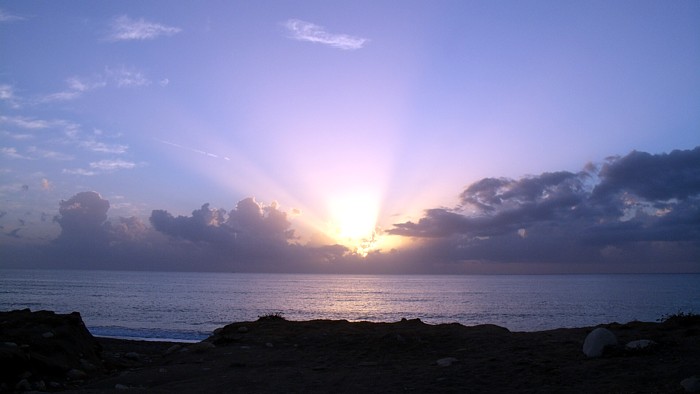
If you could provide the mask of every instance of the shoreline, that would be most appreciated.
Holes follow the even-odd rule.
[[[0,333],[6,342],[0,349],[0,361],[16,375],[3,382],[8,392],[39,391],[60,391],[72,393],[108,393],[128,389],[139,392],[172,393],[208,392],[253,393],[280,392],[389,392],[553,392],[604,392],[679,393],[686,392],[681,383],[700,374],[700,319],[698,315],[686,315],[656,323],[644,322],[612,323],[590,327],[568,328],[531,332],[512,332],[496,325],[427,324],[417,319],[389,323],[351,322],[340,320],[289,321],[277,316],[266,316],[255,321],[232,323],[216,330],[207,340],[194,343],[105,338],[89,335],[78,313],[62,315],[45,312],[14,311],[0,313]],[[618,345],[607,347],[600,357],[588,358],[581,349],[588,334],[596,327],[604,327],[614,334]],[[625,344],[640,340],[652,341],[654,345],[641,349],[626,349]],[[18,368],[24,353],[39,364],[30,362]],[[53,353],[58,345],[64,346],[61,360]],[[17,357],[13,364],[7,364],[9,354]],[[7,340],[15,341],[15,347],[7,348]]]

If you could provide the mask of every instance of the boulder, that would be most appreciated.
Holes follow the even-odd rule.
[[[605,328],[600,327],[595,329],[585,338],[582,350],[585,355],[590,358],[599,357],[603,354],[605,347],[617,345],[617,338],[611,331]]]

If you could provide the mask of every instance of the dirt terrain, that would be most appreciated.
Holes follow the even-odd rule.
[[[493,325],[467,327],[457,324],[428,325],[417,319],[390,323],[331,321],[288,321],[276,316],[268,316],[253,322],[237,322],[220,329],[205,341],[195,344],[135,341],[87,337],[68,341],[66,332],[45,322],[33,321],[22,330],[26,335],[20,338],[11,328],[27,316],[4,317],[15,312],[0,313],[0,333],[5,344],[0,350],[3,371],[14,374],[3,378],[3,392],[40,391],[60,391],[74,393],[132,392],[177,393],[209,392],[214,393],[358,393],[438,392],[481,393],[686,393],[681,381],[692,390],[692,376],[700,376],[700,320],[697,315],[672,318],[662,323],[635,322],[603,325],[617,336],[618,345],[606,348],[601,357],[589,358],[582,351],[583,342],[594,327],[532,332],[515,332]],[[654,341],[651,345],[639,350],[625,349],[625,343],[642,339]],[[63,350],[45,350],[52,342],[63,341]],[[47,361],[61,352],[71,355],[53,363]],[[45,362],[33,363],[38,355]]]

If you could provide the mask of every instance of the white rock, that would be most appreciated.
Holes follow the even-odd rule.
[[[274,347],[274,344],[270,342],[267,342],[265,345],[267,346],[265,347],[272,348]]]
[[[458,359],[453,357],[445,357],[447,358],[442,358],[437,360],[436,362],[438,366],[445,367],[451,366],[454,363],[458,362]]]
[[[120,384],[116,384],[114,388],[118,390],[128,390],[130,387],[126,385]]]
[[[697,376],[693,376],[683,380],[680,384],[684,389],[687,392],[691,393],[696,392],[700,392],[700,380]]]
[[[638,340],[632,341],[627,343],[625,347],[629,350],[640,350],[645,349],[656,344],[657,343],[651,340],[641,339],[643,340]]]
[[[585,339],[582,350],[585,355],[590,358],[601,356],[605,347],[608,346],[613,346],[617,344],[617,340],[614,334],[610,330],[600,327],[589,333]]]
[[[53,332],[47,331],[42,334],[42,337],[47,339],[51,338],[55,337],[54,336]]]

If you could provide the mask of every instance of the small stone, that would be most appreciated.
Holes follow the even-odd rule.
[[[272,343],[268,342],[264,345],[266,345],[266,347],[271,348],[275,347],[274,346]]]
[[[55,337],[54,336],[53,332],[47,331],[49,332],[44,332],[42,335],[42,337],[47,339],[51,338]]]
[[[458,359],[453,357],[445,357],[447,358],[442,358],[437,360],[436,363],[438,366],[445,367],[451,366],[454,363],[458,362]]]
[[[691,393],[700,392],[700,379],[696,376],[692,376],[681,381],[680,385],[684,388],[685,392]]]
[[[378,362],[368,361],[364,361],[366,362],[362,362],[358,363],[358,366],[363,367],[377,366],[378,364]]]
[[[641,339],[643,340],[637,340],[629,342],[626,344],[625,348],[629,350],[641,350],[646,349],[653,346],[657,344],[657,343],[651,340]]]
[[[177,344],[171,346],[163,353],[166,355],[172,354],[173,353],[181,349],[182,347],[181,345]]]
[[[12,342],[3,342],[3,346],[11,348],[16,348],[19,346],[16,343]]]
[[[87,378],[88,376],[84,371],[77,369],[71,369],[66,373],[66,377],[69,379],[74,380],[82,380]]]
[[[46,389],[46,385],[44,381],[43,380],[39,380],[39,381],[33,383],[33,389],[37,391],[45,391]]]
[[[27,379],[22,379],[15,385],[15,389],[18,391],[28,391],[32,389],[31,385]]]
[[[160,368],[158,372],[161,373],[166,373],[169,371],[165,368]]]
[[[135,352],[129,352],[125,354],[125,358],[135,361],[136,361],[140,360],[141,356],[141,355]]]
[[[120,384],[115,384],[114,388],[118,390],[126,390],[130,389],[130,387],[126,385]]]
[[[212,349],[216,347],[213,343],[209,342],[203,342],[205,341],[197,343],[196,343],[189,346],[188,347],[191,351],[198,352],[203,352],[207,350]]]
[[[84,369],[86,371],[93,371],[97,370],[97,367],[89,361],[84,359],[80,359],[80,363],[83,370]]]
[[[48,384],[49,387],[53,389],[58,389],[62,387],[61,383],[56,382],[54,381],[50,381]]]
[[[250,330],[245,326],[242,326],[237,329],[237,331],[240,333],[246,333]]]
[[[594,330],[586,336],[582,349],[584,354],[589,358],[600,357],[603,353],[605,346],[613,346],[617,344],[617,340],[614,334],[610,330],[600,327]]]

